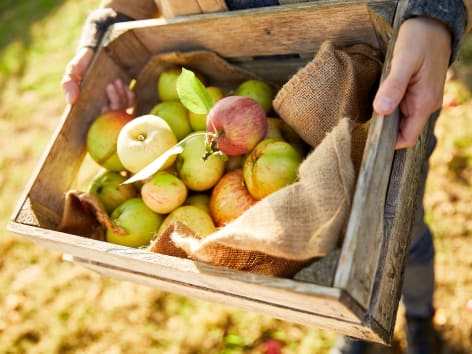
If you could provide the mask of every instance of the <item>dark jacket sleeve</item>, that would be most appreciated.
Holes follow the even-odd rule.
[[[452,35],[452,55],[451,62],[456,59],[460,46],[461,40],[465,31],[467,19],[465,6],[462,0],[410,0],[404,16],[404,20],[414,17],[421,16],[425,16],[439,20],[448,26]]]
[[[85,22],[82,31],[81,37],[79,43],[79,48],[90,48],[95,51],[96,51],[99,46],[101,41],[109,26],[118,22],[129,21],[133,19],[123,14],[117,12],[113,9],[109,8],[98,8],[90,13]]]

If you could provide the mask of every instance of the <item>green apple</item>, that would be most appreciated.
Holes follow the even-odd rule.
[[[206,122],[207,114],[197,114],[191,111],[190,110],[189,117],[190,123],[193,131],[202,131],[206,130]],[[213,86],[209,86],[205,88],[210,95],[213,104],[220,99],[224,97],[224,92],[219,87]]]
[[[277,117],[268,117],[268,129],[266,134],[265,139],[272,138],[276,138],[281,139],[287,141],[291,145],[298,151],[301,156],[305,156],[309,150],[309,146],[298,134],[292,127],[283,120]]]
[[[179,101],[179,98],[176,87],[176,82],[182,71],[182,66],[174,66],[168,68],[161,73],[158,78],[157,83],[157,92],[159,97],[161,101]],[[205,78],[198,72],[194,71],[195,74],[200,81],[205,85]]]
[[[190,195],[189,195],[184,203],[184,205],[192,205],[200,208],[208,213],[210,213],[209,205],[209,201],[210,197],[209,194],[201,192],[197,192]]]
[[[135,118],[124,126],[120,131],[117,142],[117,151],[120,161],[127,170],[135,174],[142,169],[170,148],[177,144],[177,138],[169,125],[164,119],[150,114],[141,116]],[[171,166],[175,160],[175,155],[171,155],[161,169],[163,170]]]
[[[184,205],[179,207],[169,214],[164,220],[159,228],[158,235],[160,235],[174,222],[179,222],[183,224],[188,228],[199,238],[203,238],[207,236],[216,231],[215,225],[211,217],[207,212],[196,206],[190,205]]]
[[[213,187],[221,177],[223,175],[225,168],[225,162],[222,157],[214,154],[205,159],[202,157],[206,155],[205,132],[194,132],[188,136],[189,138],[183,143],[183,150],[181,154],[177,156],[175,163],[177,168],[178,174],[180,178],[191,191],[204,191]]]
[[[162,72],[158,77],[157,86],[157,92],[159,97],[161,101],[178,101],[179,99],[178,94],[176,88],[176,82],[181,72],[181,67],[170,67]]]
[[[177,101],[166,101],[156,104],[150,112],[150,114],[158,116],[164,119],[169,125],[175,134],[178,141],[182,139],[192,132],[192,127],[190,123],[189,116],[189,111],[181,102]]]
[[[144,183],[141,189],[141,196],[145,204],[154,212],[162,214],[167,214],[183,204],[185,202],[187,195],[187,188],[183,182],[176,176],[166,171],[159,171],[150,180]]]
[[[151,210],[146,206],[141,198],[133,198],[126,201],[113,211],[111,215],[112,222],[123,229],[127,234],[122,234],[115,232],[109,228],[106,233],[106,240],[109,242],[130,247],[139,247],[148,245],[156,234],[164,220],[164,216],[156,213]]]
[[[122,203],[129,199],[136,197],[138,194],[138,190],[134,184],[121,184],[128,178],[116,171],[112,171],[106,170],[95,176],[90,185],[88,192],[97,198],[101,201],[105,209],[109,214]]]
[[[292,145],[282,140],[269,138],[262,141],[252,150],[246,159],[243,168],[244,180],[249,192],[255,199],[259,200],[272,193],[296,181],[298,176],[298,170],[299,166],[302,161],[302,157]]]
[[[110,111],[97,117],[88,129],[86,141],[86,148],[93,160],[106,169],[117,171],[125,170],[125,168],[119,159],[117,153],[117,143],[118,135],[123,127],[134,118],[132,116],[123,111]]]
[[[268,113],[272,110],[272,102],[275,96],[275,90],[268,84],[260,80],[253,79],[245,81],[238,86],[235,91],[234,95],[247,97],[255,99],[264,109],[265,112]]]

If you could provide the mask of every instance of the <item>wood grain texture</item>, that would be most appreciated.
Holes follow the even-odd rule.
[[[368,328],[363,327],[356,322],[345,321],[330,317],[326,317],[321,314],[295,310],[289,307],[285,307],[267,302],[238,296],[233,293],[222,293],[214,291],[210,289],[201,289],[197,287],[191,288],[186,284],[182,284],[157,277],[135,273],[130,273],[128,269],[122,269],[118,267],[112,267],[101,264],[91,263],[87,260],[73,259],[76,263],[109,277],[137,283],[167,291],[202,300],[209,301],[253,312],[286,321],[288,319],[293,322],[306,326],[325,329],[349,336],[361,338],[374,342],[384,343],[384,339],[374,331]]]
[[[324,40],[332,40],[336,45],[343,46],[361,42],[378,47],[377,37],[370,21],[367,4],[354,2],[344,6],[335,4],[323,5],[316,3],[301,4],[285,7],[280,6],[238,11],[238,16],[234,16],[234,12],[225,12],[185,17],[171,20],[155,20],[139,21],[133,24],[123,23],[115,26],[115,32],[107,46],[114,51],[113,43],[124,32],[131,29],[152,54],[177,50],[184,51],[206,49],[215,52],[228,59],[246,57],[301,53],[315,53]]]
[[[162,15],[166,18],[171,18],[184,15],[197,14],[202,12],[199,5],[199,1],[195,0],[155,0],[160,11]]]
[[[150,252],[146,250],[130,248],[46,229],[11,222],[8,226],[9,230],[27,237],[49,249],[112,267],[118,267],[128,271],[130,275],[137,273],[187,285],[190,289],[196,287],[210,291],[223,293],[269,303],[302,312],[314,313],[324,316],[336,318],[353,323],[360,323],[359,318],[353,314],[351,309],[339,302],[340,290],[331,287],[321,286],[314,284],[238,271],[212,265]]]
[[[228,9],[224,0],[198,0],[198,2],[200,9],[202,13],[210,13],[214,12],[227,11]]]
[[[61,216],[64,203],[64,193],[72,188],[86,152],[85,145],[86,135],[91,122],[100,114],[102,107],[106,104],[105,89],[106,85],[114,79],[119,78],[128,83],[130,79],[121,68],[114,63],[103,50],[95,60],[85,78],[81,90],[81,94],[77,103],[72,106],[67,106],[58,125],[35,170],[20,199],[24,201],[19,203],[13,215],[17,215],[25,200],[29,197],[32,205],[39,205],[49,210],[48,214],[53,213]],[[52,229],[58,225],[50,225],[50,220],[44,220],[38,219],[39,224]]]
[[[403,280],[403,276],[414,223],[415,209],[422,200],[417,199],[422,196],[420,192],[421,180],[427,160],[428,141],[432,138],[434,125],[429,122],[426,126],[416,145],[410,149],[397,151],[394,158],[392,174],[387,195],[385,215],[386,219],[383,244],[385,249],[378,265],[374,293],[370,306],[370,315],[385,328],[390,329],[392,337],[396,318],[389,314],[396,313],[400,299]]]

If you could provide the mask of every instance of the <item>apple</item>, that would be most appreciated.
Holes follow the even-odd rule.
[[[157,90],[159,97],[161,101],[178,101],[179,99],[176,88],[176,82],[181,72],[181,67],[170,67],[162,72],[158,77],[157,86]]]
[[[268,128],[268,121],[264,110],[258,102],[251,98],[240,96],[227,96],[217,101],[210,110],[207,119],[207,124],[206,128],[209,133],[210,139],[210,145],[225,154],[230,155],[241,155],[253,149],[258,142],[264,138]]]
[[[216,231],[215,225],[209,214],[197,206],[189,205],[183,205],[171,212],[164,220],[159,228],[158,235],[160,235],[174,222],[179,222],[183,224],[195,234],[199,238],[203,238]]]
[[[210,214],[217,227],[226,225],[226,224],[235,219],[257,202],[256,198],[253,198],[245,186],[242,169],[235,169],[225,174],[214,187],[210,196],[210,201],[209,205],[210,209]]]
[[[192,127],[190,123],[189,116],[189,112],[187,108],[180,102],[176,101],[166,101],[158,103],[154,106],[150,112],[151,115],[155,115],[160,117],[166,121],[174,132],[178,141],[182,139],[192,132]]]
[[[117,139],[122,127],[133,119],[131,115],[123,111],[119,111],[115,110],[104,113],[96,118],[88,129],[86,141],[86,147],[88,152],[94,161],[108,170],[120,171],[126,169],[120,161],[117,154]]]
[[[183,204],[187,197],[187,189],[184,183],[176,176],[165,171],[159,171],[152,178],[144,183],[141,189],[141,196],[145,204],[154,212],[162,214],[167,214]]]
[[[268,122],[268,128],[265,136],[264,139],[273,138],[284,139],[282,132],[282,126],[287,123],[285,123],[282,119],[273,117],[269,117],[267,118]]]
[[[231,156],[228,156],[228,158],[225,165],[225,171],[230,171],[235,169],[242,168],[244,161],[246,155],[235,155]]]
[[[283,120],[277,117],[268,117],[268,129],[264,139],[272,138],[276,138],[281,139],[287,141],[291,145],[298,151],[300,155],[305,156],[308,151],[309,146],[298,134],[292,127]]]
[[[98,198],[102,203],[105,209],[109,214],[122,203],[131,198],[137,197],[138,191],[134,184],[121,184],[128,178],[116,171],[105,170],[94,177],[89,187],[88,193]]]
[[[164,216],[154,212],[146,206],[141,198],[133,198],[126,201],[114,210],[111,215],[112,222],[117,226],[123,229],[126,233],[122,234],[109,228],[106,230],[106,240],[109,242],[130,247],[139,247],[148,245],[159,229],[164,220]]]
[[[148,114],[137,117],[125,125],[123,127],[118,135],[117,146],[118,157],[125,168],[132,173],[136,173],[142,169],[166,151],[177,143],[177,138],[168,123],[160,117]],[[161,169],[163,170],[171,166],[175,159],[175,155],[171,155]]]
[[[206,141],[205,132],[194,132],[188,136],[183,144],[183,150],[181,154],[177,156],[175,163],[180,178],[190,190],[198,192],[208,190],[214,186],[224,173],[225,167],[225,161],[219,156],[215,155],[211,155],[204,159],[206,152]]]
[[[272,193],[296,181],[298,174],[298,170],[299,166],[302,161],[302,157],[293,146],[282,139],[265,139],[254,148],[247,157],[244,164],[243,169],[244,180],[249,192],[255,199],[259,200]]]
[[[161,101],[179,101],[179,97],[176,88],[176,82],[182,71],[182,67],[178,66],[172,66],[163,71],[159,76],[157,82],[157,92],[159,97]],[[195,74],[199,79],[203,84],[207,80],[199,73],[195,71]]]
[[[189,115],[190,124],[194,132],[195,131],[202,131],[206,130],[206,124],[207,114],[198,114],[191,111],[190,110]],[[205,88],[210,95],[212,101],[213,106],[215,102],[224,97],[223,91],[219,88],[215,86],[209,86]]]
[[[193,193],[187,197],[186,202],[185,200],[184,205],[192,205],[200,208],[210,214],[209,203],[209,198],[210,198],[209,194],[201,192],[197,192],[199,193]]]
[[[268,84],[260,80],[253,79],[242,82],[236,89],[234,95],[247,97],[255,99],[264,109],[265,112],[268,113],[272,110],[272,102],[275,96],[275,90]]]

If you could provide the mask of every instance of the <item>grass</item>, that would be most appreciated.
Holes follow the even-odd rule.
[[[92,353],[170,353],[188,354],[207,353],[264,353],[267,340],[275,340],[282,344],[284,354],[327,353],[336,336],[334,332],[318,330],[202,301],[198,301],[139,285],[110,279],[62,259],[61,255],[38,246],[26,239],[9,233],[3,228],[0,234],[0,353]],[[4,0],[0,5],[0,204],[1,225],[5,226],[18,199],[65,107],[59,83],[66,63],[73,55],[82,24],[88,12],[99,4],[99,0],[76,1],[66,0],[28,0],[20,1]],[[437,128],[439,144],[432,158],[425,201],[428,220],[435,234],[437,253],[437,307],[436,324],[447,341],[446,353],[467,353],[472,346],[472,310],[468,304],[472,299],[471,219],[472,183],[472,101],[468,97],[462,105],[445,110],[439,120]],[[468,83],[471,46],[468,39],[455,71]],[[393,353],[404,347],[403,333],[397,330]]]

